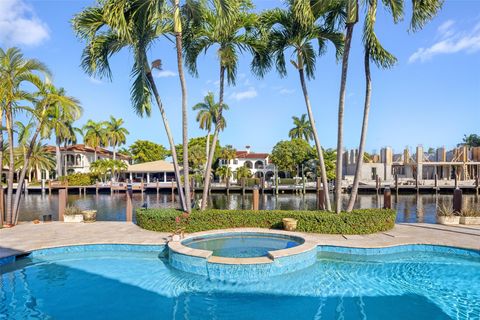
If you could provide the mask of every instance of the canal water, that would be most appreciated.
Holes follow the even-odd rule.
[[[392,195],[393,206],[397,211],[397,222],[415,222],[436,223],[436,208],[443,204],[452,206],[452,196],[441,194],[403,194],[398,196]],[[126,217],[125,209],[126,205],[126,194],[120,194],[88,194],[84,195],[72,194],[68,195],[68,204],[77,206],[83,209],[97,209],[97,221],[124,221]],[[58,195],[29,193],[22,200],[19,221],[30,221],[41,218],[43,214],[52,214],[54,220],[58,220]],[[301,195],[287,194],[280,194],[276,196],[271,194],[260,195],[260,209],[301,210],[314,210],[316,206],[316,194]],[[209,197],[210,207],[221,209],[252,209],[252,195],[230,194],[213,194]],[[178,202],[172,203],[170,194],[135,193],[133,196],[134,208],[145,206],[151,208],[169,208],[178,206]],[[360,194],[356,204],[356,208],[378,208],[383,206],[383,196],[372,194]],[[473,194],[467,194],[463,196],[464,207],[480,209],[480,198]],[[348,194],[344,194],[342,200],[345,207],[348,201]],[[202,194],[196,194],[196,199],[200,198]]]

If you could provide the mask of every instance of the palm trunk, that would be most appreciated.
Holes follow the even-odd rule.
[[[184,212],[186,209],[185,199],[181,182],[181,177],[178,163],[177,154],[172,134],[170,128],[162,102],[160,97],[154,80],[152,74],[150,70],[148,70],[147,75],[148,80],[152,89],[154,95],[160,112],[162,117],[163,122],[169,143],[172,155],[172,159],[176,178],[177,187],[181,205]]]
[[[177,63],[182,94],[182,127],[183,149],[183,170],[185,197],[185,205],[184,210],[191,213],[191,204],[190,183],[189,172],[188,149],[188,123],[187,100],[187,89],[183,67],[182,48],[182,32],[179,8],[179,0],[174,0],[175,10],[175,33],[176,41]]]
[[[214,155],[219,132],[219,126],[221,122],[222,116],[223,107],[224,89],[224,84],[225,68],[222,64],[220,67],[220,81],[219,102],[219,106],[213,138],[212,143],[208,156],[204,178],[204,185],[202,197],[201,210],[205,210],[207,206],[208,195],[209,191],[212,166],[213,158]]]
[[[56,145],[55,149],[56,153],[56,170],[58,178],[56,179],[59,179],[62,174],[62,167],[63,169],[62,160],[60,147],[60,143],[61,143],[57,137],[56,141]]]
[[[342,180],[343,140],[343,129],[344,111],[348,65],[349,56],[353,32],[354,24],[350,23],[346,25],[346,34],[343,58],[342,65],[342,69],[340,91],[338,113],[338,122],[337,145],[336,177],[335,186],[335,209],[336,213],[340,213],[341,209],[341,194],[342,190],[341,185]]]
[[[9,147],[9,168],[7,178],[7,186],[6,209],[6,224],[13,224],[13,182],[15,170],[14,165],[14,144],[13,129],[12,114],[9,106],[6,112],[6,125]]]
[[[116,160],[116,147],[117,146],[113,145],[113,160]]]
[[[325,200],[326,207],[327,211],[331,211],[331,206],[329,194],[328,184],[325,164],[323,155],[323,151],[318,134],[316,128],[315,122],[309,98],[305,80],[304,71],[303,69],[299,69],[300,79],[305,101],[309,119],[315,143],[317,153],[321,169],[321,178],[324,190]]]
[[[210,130],[207,131],[206,144],[206,160],[204,172],[206,169],[209,156],[210,146]]]
[[[350,197],[347,208],[347,212],[351,212],[354,206],[358,192],[359,183],[360,177],[360,173],[363,163],[364,151],[368,127],[369,115],[371,99],[371,92],[372,90],[371,85],[370,62],[370,57],[368,48],[365,48],[365,57],[364,61],[366,82],[366,88],[364,106],[364,110],[362,126],[359,148],[358,157],[356,162],[356,166],[354,179]]]

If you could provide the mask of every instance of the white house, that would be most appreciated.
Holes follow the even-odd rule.
[[[275,172],[275,165],[269,162],[269,153],[259,153],[251,152],[250,146],[246,146],[246,150],[241,151],[237,151],[234,160],[219,159],[219,166],[229,166],[234,173],[239,167],[245,166],[250,169],[253,175],[258,178],[265,177],[266,180],[270,180],[274,176]]]

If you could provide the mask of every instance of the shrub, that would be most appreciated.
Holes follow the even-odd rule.
[[[82,211],[79,207],[75,206],[67,206],[64,211],[64,214],[67,215],[71,215],[82,214]]]
[[[95,184],[95,182],[98,178],[98,174],[88,173],[74,173],[67,176],[64,176],[60,177],[61,182],[62,181],[68,181],[68,185],[73,186],[87,186]]]
[[[260,185],[260,179],[258,178],[246,178],[245,181],[245,186],[248,187],[252,187],[258,185]]]
[[[395,210],[371,209],[360,209],[349,213],[343,212],[338,214],[322,211],[293,211],[271,210],[254,211],[250,210],[217,210],[193,211],[189,216],[189,223],[184,230],[189,233],[207,230],[232,228],[247,227],[272,228],[277,229],[282,228],[282,218],[293,218],[298,220],[297,231],[304,232],[331,234],[366,234],[389,230],[394,227],[396,215]],[[180,212],[174,209],[138,209],[136,217],[138,225],[144,229],[162,232],[172,232],[176,226],[176,218]]]

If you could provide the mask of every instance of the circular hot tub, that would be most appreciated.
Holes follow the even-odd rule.
[[[211,279],[234,281],[254,281],[265,277],[292,272],[302,269],[314,264],[316,260],[316,243],[306,239],[302,236],[280,231],[263,230],[258,231],[233,230],[235,231],[212,231],[193,234],[181,241],[169,242],[169,260],[171,265],[180,270],[206,276]]]

